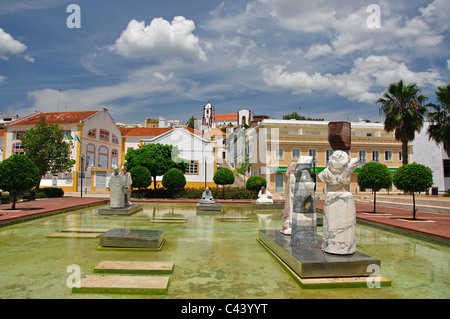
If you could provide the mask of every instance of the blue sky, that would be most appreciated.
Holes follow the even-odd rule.
[[[377,101],[390,83],[403,79],[407,83],[415,82],[434,103],[436,86],[449,84],[450,67],[449,32],[450,0],[375,1],[335,0],[331,1],[275,0],[196,1],[178,0],[161,1],[77,0],[0,0],[0,113],[24,116],[33,112],[96,110],[106,106],[116,122],[143,123],[146,117],[188,120],[190,116],[201,117],[202,108],[209,100],[216,108],[216,113],[230,113],[246,107],[258,115],[269,115],[277,119],[293,111],[315,118],[356,121],[359,117],[380,122]],[[74,11],[66,12],[69,4],[77,4],[80,9],[80,28],[68,28],[66,20]],[[377,11],[368,7],[373,4],[378,6],[380,20],[375,20]],[[372,24],[379,21],[379,28]]]

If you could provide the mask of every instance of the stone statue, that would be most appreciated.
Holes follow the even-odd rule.
[[[124,182],[122,177],[119,173],[119,172],[118,168],[115,168],[113,173],[109,180],[109,181],[108,185],[110,193],[110,207],[113,208],[121,208],[125,207],[124,188]]]
[[[256,201],[257,204],[273,204],[272,195],[263,185],[261,188],[261,189],[258,194],[258,198]]]
[[[341,150],[336,150],[330,158],[329,163],[327,168],[319,174],[318,178],[329,186],[329,191],[326,196],[324,205],[323,218],[323,233],[322,250],[327,253],[344,255],[347,254],[353,254],[356,250],[356,212],[354,200],[350,190],[350,181],[351,175],[358,164],[358,158],[350,158],[346,152]]]
[[[123,193],[124,197],[125,205],[130,206],[132,206],[131,201],[130,203],[131,197],[131,189],[132,181],[131,174],[127,171],[127,167],[125,166],[124,165],[122,171],[121,175],[124,183],[124,189]]]
[[[299,159],[294,172],[296,180],[294,190],[292,221],[292,232],[291,239],[293,243],[301,245],[317,245],[317,224],[315,208],[315,195],[314,188],[315,184],[310,173],[313,158],[310,156],[301,156]]]
[[[209,188],[210,187],[206,187],[204,193],[203,191],[202,197],[199,202],[201,204],[214,204],[215,202],[211,192]]]
[[[296,179],[294,173],[297,163],[293,162],[289,164],[286,172],[285,193],[285,202],[283,212],[283,222],[281,232],[286,235],[291,235],[292,225],[293,200],[294,196],[294,190]]]

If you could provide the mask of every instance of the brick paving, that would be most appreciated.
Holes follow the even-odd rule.
[[[418,221],[406,220],[412,217],[412,209],[397,208],[377,205],[377,214],[372,214],[373,204],[368,204],[356,203],[357,217],[358,221],[379,227],[447,244],[450,245],[450,216],[448,215],[428,212],[419,210],[416,215]],[[32,219],[47,216],[81,208],[108,203],[109,198],[104,196],[92,197],[84,194],[83,198],[72,196],[66,196],[61,198],[43,199],[32,201],[16,203],[16,210],[10,210],[12,204],[0,204],[0,226],[21,222]],[[195,203],[199,200],[178,200],[156,199],[151,199],[147,200],[132,200],[142,202],[158,202]],[[249,203],[252,201],[244,200],[217,200],[217,202],[224,203]],[[319,200],[316,206],[319,211],[323,209],[324,200]],[[274,202],[282,202],[279,199]]]

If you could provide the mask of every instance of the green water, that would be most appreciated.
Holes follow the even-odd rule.
[[[0,228],[0,298],[191,298],[373,298],[450,298],[450,247],[440,245],[358,224],[357,231],[358,250],[381,260],[381,274],[392,280],[392,287],[377,288],[302,289],[290,276],[256,240],[260,228],[281,228],[282,218],[281,211],[263,216],[255,214],[248,205],[224,205],[224,215],[251,217],[251,222],[227,222],[216,220],[214,215],[196,216],[195,205],[171,204],[154,204],[146,203],[144,210],[130,216],[100,216],[95,208],[84,209]],[[69,265],[75,264],[80,267],[82,275],[93,274],[93,268],[103,260],[158,261],[171,261],[175,264],[167,295],[157,295],[73,294],[65,283],[71,273],[66,271]],[[72,227],[83,228],[124,228],[164,230],[166,241],[161,252],[100,251],[96,249],[99,243],[99,239],[46,238],[50,233]],[[148,223],[155,216],[186,216],[186,223]]]

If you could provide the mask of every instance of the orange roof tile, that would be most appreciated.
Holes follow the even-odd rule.
[[[41,117],[45,117],[47,123],[52,124],[76,124],[100,111],[75,111],[73,112],[52,112],[44,113],[38,112],[15,121],[7,126],[22,125],[33,125],[37,124]]]
[[[215,114],[215,116],[214,116],[216,121],[219,120],[223,121],[224,120],[238,120],[238,116],[237,113],[230,113],[228,114]]]
[[[120,132],[121,131],[123,136],[158,136],[168,131],[172,130],[172,128],[154,128],[138,127],[134,127],[132,128],[120,128]]]

